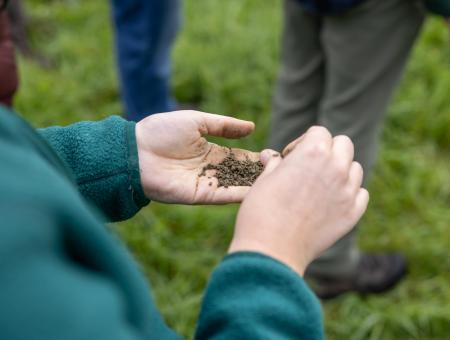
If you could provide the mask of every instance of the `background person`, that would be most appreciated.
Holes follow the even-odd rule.
[[[116,34],[116,46],[121,86],[122,96],[125,106],[126,118],[137,122],[148,115],[155,113],[172,111],[176,108],[176,104],[171,94],[170,84],[171,74],[171,52],[181,21],[181,5],[180,0],[112,0],[113,18]]]
[[[176,104],[171,95],[170,85],[171,71],[171,51],[181,22],[181,5],[180,0],[174,0],[158,1],[126,0],[124,1],[112,1],[113,15],[116,33],[116,46],[119,72],[121,83],[122,96],[125,106],[126,117],[131,120],[137,121],[150,114],[175,110]],[[5,8],[8,1],[9,16],[12,21],[11,29],[6,13],[2,13],[1,24],[2,58],[7,58],[10,64],[13,59],[12,54],[12,40],[23,55],[37,61],[42,67],[50,67],[52,63],[49,59],[33,49],[30,43],[27,31],[29,20],[26,15],[22,1],[18,0],[9,1],[3,0],[0,5]],[[0,86],[16,88],[12,85],[17,84],[17,72],[5,62],[4,66],[9,68],[9,74],[2,72],[7,78]],[[2,101],[10,105],[10,98],[8,102]]]
[[[425,15],[424,1],[420,0],[354,0],[346,1],[334,0],[328,1],[284,0],[284,29],[282,41],[281,66],[274,96],[272,121],[269,139],[269,147],[280,150],[291,140],[313,125],[324,125],[334,134],[348,135],[355,144],[355,159],[362,164],[365,172],[365,184],[376,157],[377,148],[384,115],[393,92],[400,79],[414,43],[420,31]],[[322,298],[331,298],[348,291],[367,293],[379,293],[391,288],[406,274],[406,260],[401,254],[361,253],[357,246],[356,235],[354,231],[344,237],[309,267],[308,275],[318,296]]]

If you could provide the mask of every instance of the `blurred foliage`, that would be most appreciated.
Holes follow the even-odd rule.
[[[360,230],[360,242],[363,249],[382,251],[402,251],[410,259],[410,276],[393,291],[381,296],[363,297],[349,294],[324,305],[328,339],[442,339],[450,337],[450,60],[449,33],[440,19],[430,17],[415,49],[405,77],[390,108],[384,131],[379,161],[370,185],[371,203]],[[279,39],[281,25],[280,2],[275,0],[185,0],[185,22],[174,53],[174,91],[179,100],[200,102],[202,110],[231,115],[256,121],[257,129],[253,136],[237,142],[220,141],[226,144],[258,150],[264,147],[269,119],[272,88],[278,65]],[[49,1],[29,0],[27,4],[32,20],[32,43],[54,61],[56,67],[50,70],[42,69],[32,62],[21,60],[21,88],[16,104],[17,110],[37,126],[64,124],[87,119],[100,119],[108,115],[122,113],[114,57],[113,35],[110,25],[110,10],[106,1],[85,1],[71,0]],[[152,284],[155,297],[168,323],[187,338],[192,337],[203,291],[213,267],[221,260],[231,236],[237,206],[207,207],[168,206],[152,203],[133,219],[118,226],[117,231],[129,245]]]

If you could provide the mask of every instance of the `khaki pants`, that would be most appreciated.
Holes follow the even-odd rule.
[[[384,114],[392,94],[401,76],[412,47],[423,23],[425,11],[421,0],[368,0],[361,5],[343,14],[332,16],[321,16],[305,11],[296,0],[284,0],[284,16],[285,20],[282,47],[281,67],[275,91],[273,113],[269,143],[270,147],[279,150],[306,131],[311,125],[321,125],[327,127],[333,135],[344,134],[350,137],[355,145],[355,159],[362,164],[365,171],[365,181],[375,161],[380,130]],[[350,275],[354,273],[359,260],[359,251],[356,245],[355,231],[353,231],[338,242],[311,265],[309,269],[310,273],[335,277]]]

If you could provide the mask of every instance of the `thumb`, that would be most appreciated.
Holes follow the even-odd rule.
[[[208,113],[202,112],[190,111],[196,115],[197,115],[199,126],[199,130],[202,135],[208,135],[227,138],[236,139],[244,137],[252,133],[255,129],[255,125],[253,122],[247,121],[242,120],[231,117]]]

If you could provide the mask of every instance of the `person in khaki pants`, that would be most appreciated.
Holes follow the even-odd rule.
[[[284,0],[284,29],[282,43],[281,67],[275,91],[269,145],[273,149],[282,150],[286,144],[314,125],[322,125],[329,129],[333,135],[348,135],[355,144],[355,159],[364,167],[365,183],[375,160],[383,117],[393,92],[400,79],[414,43],[424,20],[425,6],[422,0],[330,0],[326,1]],[[376,293],[385,291],[392,287],[406,274],[407,264],[402,254],[363,253],[357,248],[355,232],[350,232],[308,267],[307,276],[317,295],[323,299],[335,297],[345,292]]]

